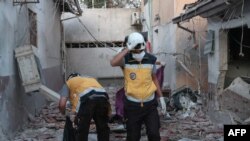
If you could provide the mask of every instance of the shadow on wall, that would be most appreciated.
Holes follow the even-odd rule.
[[[3,77],[0,77],[0,107],[2,107],[1,103],[3,102],[1,102],[4,97],[4,92],[6,88],[6,87],[9,83],[9,77],[7,76]]]

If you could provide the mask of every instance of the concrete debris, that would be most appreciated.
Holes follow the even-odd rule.
[[[185,87],[185,86],[174,91],[172,95],[170,100],[165,102],[168,103],[170,107],[173,107],[177,112],[177,114],[180,119],[184,119],[188,117],[193,117],[196,115],[196,111],[200,111],[199,110],[201,107],[200,96],[196,93],[198,92],[193,92],[189,87]],[[168,107],[167,109],[169,109]]]
[[[238,117],[235,113],[228,111],[227,111],[229,115],[233,125],[234,123],[235,125],[238,124],[243,124],[244,121],[241,120],[240,117]]]
[[[182,87],[174,91],[171,97],[172,97],[172,104],[176,109],[177,110],[189,109],[195,106],[195,104],[197,101],[198,97],[197,96],[199,95],[194,92],[188,87],[184,87],[186,86]]]
[[[172,119],[169,113],[167,111],[166,113],[163,117],[163,119],[167,120],[171,120]]]
[[[241,95],[239,96],[245,97],[245,98],[250,100],[250,84],[249,84],[242,79],[243,78],[238,77],[237,78],[233,80],[233,81],[228,88],[225,89],[228,90],[229,90],[235,93]]]
[[[250,117],[245,120],[244,121],[245,124],[250,124]]]
[[[196,140],[185,138],[183,138],[177,141],[199,141],[201,140]]]
[[[216,140],[217,141],[224,141],[224,137],[222,137]]]
[[[221,139],[223,136],[223,128],[218,126],[214,124],[208,119],[200,108],[193,108],[193,112],[191,107],[191,111],[195,114],[192,116],[188,116],[185,118],[180,118],[179,112],[184,110],[169,110],[168,114],[170,118],[167,119],[166,116],[160,116],[161,122],[161,126],[160,130],[161,140],[166,141],[174,140],[185,141],[200,141],[198,140],[206,141],[215,141]],[[63,132],[65,121],[65,117],[58,112],[57,103],[52,103],[49,105],[44,107],[38,115],[36,116],[29,115],[29,124],[25,127],[23,131],[17,134],[15,138],[10,141],[61,141],[63,137]],[[110,129],[111,130],[110,139],[112,141],[126,141],[126,131],[123,125],[116,123],[109,123]],[[119,88],[111,87],[107,87],[106,89],[109,94],[112,105],[112,109],[115,110],[114,106],[115,94]],[[96,128],[93,120],[91,123],[89,135],[89,141],[96,141]],[[147,141],[146,130],[145,126],[143,126],[141,132],[141,141]],[[159,112],[160,114],[160,107]]]
[[[230,113],[229,115],[231,119],[233,124],[245,124],[244,121],[245,119],[249,118],[250,114],[250,108],[249,110],[250,104],[250,93],[249,95],[250,89],[250,84],[249,84],[244,81],[239,77],[232,82],[230,86],[223,91],[219,96],[219,103],[222,111],[229,111]]]
[[[50,105],[46,106],[42,109],[40,114],[37,117],[29,114],[28,117],[29,124],[26,126],[24,131],[17,134],[17,135],[14,139],[14,141],[28,141],[26,140],[35,141],[44,141],[42,140],[51,141],[61,141],[62,139],[65,117],[59,113],[59,111],[57,107],[57,103],[51,103]]]

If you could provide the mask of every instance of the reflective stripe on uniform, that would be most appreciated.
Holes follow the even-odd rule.
[[[143,100],[139,100],[127,95],[126,96],[129,101],[140,103],[141,102],[148,102],[154,99],[155,97],[155,96],[153,93],[151,96]]]
[[[76,112],[78,112],[80,107],[81,101],[81,97],[85,96],[85,95],[94,90],[94,91],[99,92],[104,92],[105,93],[106,92],[105,89],[101,88],[95,88],[91,87],[87,89],[83,92],[79,94],[79,98],[76,106]]]
[[[152,69],[154,65],[152,64],[138,64],[140,65],[136,64],[125,64],[125,68],[132,69],[136,69],[140,68],[147,69]]]

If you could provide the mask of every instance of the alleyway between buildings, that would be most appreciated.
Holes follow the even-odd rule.
[[[188,113],[184,111],[180,111],[176,112],[173,110],[169,112],[171,118],[168,118],[161,116],[161,127],[160,132],[162,141],[223,141],[223,125],[216,125],[211,122],[202,111],[201,106],[203,105],[196,105],[196,108],[193,109]],[[42,109],[40,113],[35,116],[29,115],[29,122],[25,128],[16,135],[14,141],[62,141],[65,121],[65,116],[61,115],[57,107],[59,105],[56,103],[50,103]],[[123,130],[115,130],[118,125],[117,123],[110,123],[111,134],[110,135],[110,141],[125,141],[126,137],[126,132]],[[115,92],[119,89],[112,87],[106,88],[109,93],[112,106],[113,114],[115,107]],[[96,141],[96,134],[95,125],[96,124],[92,123],[90,129],[89,137],[89,141]],[[146,133],[144,128],[141,129],[142,136],[141,141],[147,141]]]
[[[124,86],[127,94],[136,100],[149,100],[153,99],[154,85],[158,87],[156,93],[161,96],[159,89],[162,89],[162,96],[158,107],[161,125],[160,131],[161,141],[222,141],[231,135],[231,127],[228,133],[225,127],[233,126],[238,130],[241,125],[249,128],[250,122],[250,7],[250,0],[0,0],[0,34],[0,50],[0,141],[62,141],[66,119],[66,116],[59,113],[58,102],[63,93],[59,92],[70,74],[76,72],[84,76],[90,76],[96,78],[105,88],[109,96],[113,118],[116,113],[116,104],[118,97],[116,93]],[[120,120],[110,120],[110,141],[126,141],[126,130]],[[89,141],[97,141],[95,125],[93,120],[90,127]],[[129,38],[132,32],[138,35],[135,39],[139,41],[131,48]],[[82,96],[87,91],[80,89],[77,93],[70,91],[70,96]],[[141,130],[141,141],[148,141],[144,125]],[[153,74],[156,70],[159,88],[154,75],[150,76],[149,72]],[[162,108],[165,113],[165,106],[167,110],[167,115],[162,115]],[[234,134],[232,140],[243,140],[234,138],[238,133]],[[147,52],[155,57],[146,57]],[[126,59],[120,59],[123,54]]]

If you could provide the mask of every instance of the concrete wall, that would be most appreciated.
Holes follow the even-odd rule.
[[[173,18],[180,15],[183,11],[184,5],[190,3],[195,2],[195,0],[176,0],[178,1],[166,0],[163,1],[159,0],[150,0],[145,4],[143,6],[143,11],[145,20],[143,23],[143,30],[149,32],[149,39],[152,43],[153,53],[157,56],[160,61],[166,61],[165,75],[164,80],[165,86],[169,86],[173,89],[180,87],[184,85],[188,85],[194,89],[197,89],[197,83],[195,79],[202,81],[202,86],[206,91],[207,85],[207,58],[203,54],[204,39],[203,41],[202,37],[204,38],[206,29],[206,20],[199,17],[195,17],[193,21],[186,22],[182,22],[181,25],[197,32],[196,35],[197,40],[196,44],[197,44],[201,47],[196,49],[193,48],[194,42],[191,34],[184,30],[179,28],[175,24],[171,23]],[[195,78],[190,77],[184,69],[176,62],[176,58],[184,63],[187,67],[195,76]],[[178,53],[181,54],[173,57],[173,53]],[[201,74],[203,75],[201,80]]]
[[[169,87],[173,89],[177,88],[176,87],[176,67],[175,69],[176,64],[175,57],[169,54],[175,53],[176,52],[175,45],[175,27],[172,23],[165,25],[161,25],[154,27],[154,30],[158,30],[158,32],[153,32],[153,45],[152,43],[153,50],[153,54],[155,54],[157,58],[158,61],[162,61],[166,63],[166,65],[164,71],[164,79],[163,86],[165,87]]]
[[[189,86],[195,90],[197,90],[198,86],[198,82],[194,79],[196,79],[200,82],[202,92],[205,93],[207,92],[207,56],[203,53],[206,35],[207,25],[207,20],[202,18],[198,16],[188,20],[190,21],[181,22],[180,25],[191,30],[195,32],[195,36],[196,40],[194,39],[192,34],[180,28],[177,28],[176,33],[176,51],[177,53],[181,53],[182,55],[177,56],[179,60],[181,60],[194,75],[194,77],[190,77],[190,76],[178,63],[177,68],[177,83],[176,85],[180,87],[181,86],[185,85]],[[187,4],[195,2],[197,0],[178,0],[176,1],[175,2],[175,16],[179,16],[180,14],[184,12],[183,9],[184,5]],[[194,46],[197,45],[197,47]]]
[[[82,74],[87,75],[98,78],[109,78],[122,77],[123,75],[120,67],[112,67],[110,64],[110,60],[112,59],[115,52],[112,50],[105,48],[83,48],[85,49],[79,48],[70,48],[68,49],[67,50],[68,55],[67,58],[67,71],[68,73],[73,72],[78,72]]]
[[[131,26],[131,16],[132,12],[139,11],[138,9],[128,9],[116,8],[114,9],[110,8],[108,9],[85,9],[82,16],[78,18],[80,19],[75,18],[63,21],[63,23],[65,34],[65,43],[86,43],[97,42],[96,39],[100,42],[114,42],[118,41],[123,42],[126,35],[132,32],[140,30],[140,26]],[[119,48],[108,48],[73,48],[67,49],[67,73],[75,71],[88,75],[99,78],[104,78],[119,77],[123,76],[121,71],[119,67],[111,67],[110,63],[110,59],[114,56]],[[66,14],[61,17],[64,19],[70,18],[73,15]]]
[[[148,39],[151,43],[153,52],[152,52],[158,59],[158,61],[162,61],[166,62],[166,66],[164,72],[164,82],[163,86],[165,87],[169,87],[173,89],[177,88],[176,87],[176,81],[175,76],[176,78],[175,69],[175,58],[169,54],[175,53],[175,31],[176,27],[171,23],[171,19],[173,16],[173,11],[174,13],[173,6],[174,1],[168,0],[163,1],[157,0],[154,1],[150,0],[146,3],[142,5],[143,18],[142,22],[143,26],[143,31],[147,31],[148,33]]]
[[[40,107],[46,103],[45,98],[38,93],[28,94],[24,94],[24,89],[19,78],[16,60],[14,56],[14,49],[21,46],[29,43],[29,33],[28,8],[34,11],[37,15],[38,37],[38,45],[35,51],[41,63],[41,69],[43,76],[44,84],[56,91],[58,91],[62,84],[62,80],[60,60],[60,45],[61,41],[60,28],[60,13],[54,8],[56,7],[53,1],[49,0],[44,0],[37,4],[25,4],[21,6],[13,6],[12,1],[4,1],[0,1],[0,31],[1,33],[0,38],[0,108],[0,140],[6,140],[1,135],[2,134],[7,135],[8,138],[12,138],[16,131],[20,129],[27,121],[27,117],[29,113],[34,114],[38,114]]]
[[[95,38],[100,41],[123,41],[125,37],[125,35],[127,35],[132,32],[140,29],[135,26],[131,26],[131,16],[132,12],[139,11],[139,9],[129,9],[117,8],[111,9],[113,8],[110,8],[106,9],[85,9],[81,17],[77,18],[75,18],[63,21],[63,23],[65,34],[65,42],[76,43],[88,42],[95,41],[85,28],[86,27]],[[74,16],[70,14],[66,14],[61,17],[64,19]],[[85,26],[85,27],[79,22],[79,18],[81,21]]]

